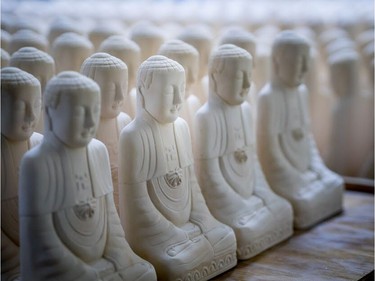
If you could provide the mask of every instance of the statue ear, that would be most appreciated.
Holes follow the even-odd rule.
[[[274,55],[272,58],[272,61],[274,74],[278,74],[279,70],[279,64],[277,59]]]
[[[137,91],[138,95],[137,93],[138,98],[137,99],[139,104],[143,109],[145,106],[145,101],[144,96],[142,92],[142,88],[143,88],[142,86],[138,86],[137,89]]]
[[[212,88],[215,93],[217,92],[217,82],[216,73],[214,72],[212,73],[210,73],[210,79],[212,82]]]
[[[52,120],[51,116],[50,109],[49,107],[45,107],[44,112],[45,110],[44,116],[46,117],[44,121],[47,128],[44,129],[47,129],[51,131],[52,131]]]

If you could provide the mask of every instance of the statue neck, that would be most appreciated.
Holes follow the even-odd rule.
[[[273,87],[276,87],[281,89],[285,91],[286,92],[294,92],[298,89],[299,85],[298,86],[294,86],[292,87],[287,85],[282,81],[281,80],[278,76],[274,75],[273,74],[272,82],[271,82]]]
[[[100,140],[105,143],[110,142],[111,139],[118,139],[118,135],[117,118],[103,119],[102,117],[100,120],[96,135],[96,138]]]
[[[12,160],[15,166],[18,167],[20,164],[21,160],[23,156],[30,148],[29,140],[28,139],[19,141],[13,141],[6,138],[6,137],[2,135],[2,142],[6,143],[7,144],[6,148],[2,145],[2,149],[10,149],[9,150],[10,154],[13,159]]]

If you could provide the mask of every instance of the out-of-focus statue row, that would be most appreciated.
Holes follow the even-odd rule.
[[[217,47],[208,29],[198,25],[166,41],[159,30],[143,22],[134,27],[128,38],[121,35],[117,27],[99,28],[88,37],[76,32],[77,27],[60,23],[50,30],[48,40],[33,31],[13,33],[7,49],[2,51],[1,96],[2,254],[2,280],[208,280],[235,266],[238,260],[249,259],[292,236],[294,229],[308,229],[342,211],[344,184],[343,178],[325,166],[314,136],[314,115],[309,112],[322,103],[308,94],[317,89],[308,70],[322,62],[313,59],[317,51],[309,38],[300,31],[283,31],[274,36],[270,47],[268,67],[258,58],[255,37],[243,27],[230,27],[219,36]],[[352,99],[359,85],[358,70],[360,53],[329,43],[323,51],[341,49],[327,56],[334,93],[341,98],[332,115],[332,149],[327,148],[329,163],[343,174],[351,168],[343,167],[348,159],[343,156],[346,145],[353,145],[355,138],[345,135],[345,126],[359,121],[348,120],[359,108]],[[322,41],[327,42],[336,35],[322,32]],[[264,72],[263,81],[254,74],[258,69]],[[368,166],[374,159],[366,159]]]

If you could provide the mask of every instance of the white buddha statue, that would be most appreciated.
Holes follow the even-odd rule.
[[[43,96],[46,84],[55,74],[55,65],[54,61],[52,57],[46,53],[33,47],[24,47],[12,54],[10,61],[10,66],[17,67],[31,74],[38,79],[41,85],[42,98]],[[43,133],[44,129],[44,114],[42,110],[37,123],[35,130],[36,132]]]
[[[337,100],[332,112],[332,129],[331,131],[329,153],[327,159],[327,165],[334,171],[341,175],[353,177],[363,176],[362,171],[364,175],[368,174],[365,167],[370,159],[374,157],[373,151],[374,145],[374,103],[372,98],[361,94],[360,79],[360,58],[358,53],[354,50],[341,50],[330,56],[328,61],[330,69],[330,79],[332,88]]]
[[[137,78],[137,92],[140,112],[138,111],[135,119],[123,129],[120,138],[120,166],[119,171],[120,193],[120,215],[127,239],[135,252],[152,263],[155,266],[159,280],[207,280],[235,266],[236,262],[236,241],[232,229],[216,220],[208,210],[195,176],[190,136],[187,123],[178,114],[185,88],[185,75],[183,67],[177,62],[159,55],[151,57],[140,65]]]
[[[64,33],[55,39],[52,45],[51,52],[56,64],[56,73],[64,71],[75,71],[79,72],[81,65],[85,59],[89,57],[93,52],[94,48],[92,43],[85,37],[81,35],[72,32]]]
[[[313,137],[311,133],[307,101],[307,90],[302,81],[308,67],[309,46],[306,40],[291,31],[284,31],[277,36],[273,44],[272,51],[273,74],[272,79],[260,92],[258,106],[257,139],[258,155],[268,182],[273,190],[278,194],[290,201],[294,210],[294,224],[296,228],[307,228],[341,211],[342,207],[343,185],[343,179],[328,169],[324,164],[319,154]]]
[[[96,134],[96,138],[101,141],[106,145],[109,155],[114,192],[114,199],[116,207],[118,207],[118,148],[119,138],[121,131],[126,125],[130,123],[131,119],[127,114],[121,112],[122,105],[127,89],[127,67],[125,63],[119,59],[106,53],[95,53],[84,61],[81,68],[81,73],[97,82],[101,90],[101,111],[99,125]]]
[[[155,271],[151,265],[134,254],[127,242],[113,200],[113,190],[108,153],[104,144],[93,138],[99,125],[100,111],[100,89],[94,81],[76,72],[62,72],[48,82],[44,98],[44,106],[46,129],[42,143],[25,154],[21,164],[20,181],[20,204],[21,274],[22,280],[75,280],[79,281],[106,280],[156,280]]]
[[[171,59],[176,61],[184,67],[186,79],[185,94],[183,98],[182,105],[179,115],[182,118],[188,123],[190,129],[190,133],[193,134],[193,123],[195,114],[201,105],[200,101],[194,93],[193,87],[197,81],[198,74],[199,68],[199,54],[197,50],[192,46],[180,40],[170,40],[166,42],[161,46],[159,50],[159,54],[167,57]]]
[[[34,31],[26,29],[22,29],[13,34],[12,35],[9,44],[9,50],[11,54],[12,54],[18,50],[23,47],[34,47],[44,52],[47,52],[49,48],[49,43],[46,37]]]
[[[218,47],[211,55],[209,66],[209,76],[210,90],[208,102],[197,111],[195,123],[196,128],[197,162],[197,174],[199,183],[208,206],[215,218],[229,226],[235,231],[237,242],[237,258],[242,259],[248,259],[289,237],[293,231],[293,221],[292,208],[286,200],[273,193],[266,181],[257,158],[251,108],[246,100],[251,83],[252,63],[252,56],[243,49],[230,44],[225,44]]]
[[[127,93],[124,98],[124,102],[122,108],[123,112],[127,113],[130,117],[134,118],[136,109],[136,92],[135,88],[136,82],[136,76],[137,70],[140,64],[140,59],[141,53],[139,46],[133,41],[123,36],[119,35],[113,35],[108,38],[102,42],[99,48],[99,52],[105,52],[120,59],[127,65],[128,71],[128,86]]]
[[[15,67],[6,67],[1,69],[0,73],[1,79],[1,280],[6,281],[19,280],[20,272],[20,268],[19,252],[20,248],[19,229],[18,206],[18,188],[20,163],[24,153],[42,141],[42,135],[33,132],[40,112],[41,104],[41,93],[40,84],[38,80],[30,74]]]
[[[198,79],[195,85],[194,90],[195,95],[197,95],[202,104],[207,101],[208,93],[208,87],[207,70],[209,58],[211,51],[213,43],[214,36],[211,30],[207,25],[201,24],[197,24],[188,26],[180,32],[177,38],[193,46],[198,51],[199,55],[199,64]]]

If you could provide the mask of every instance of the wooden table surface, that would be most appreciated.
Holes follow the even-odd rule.
[[[327,280],[358,280],[374,270],[374,198],[373,194],[358,192],[346,191],[344,198],[344,212],[319,224],[308,231],[296,231],[291,238],[276,246],[249,260],[239,262],[235,268],[212,279],[216,281],[267,280],[273,280],[277,281],[290,280],[322,281]]]

